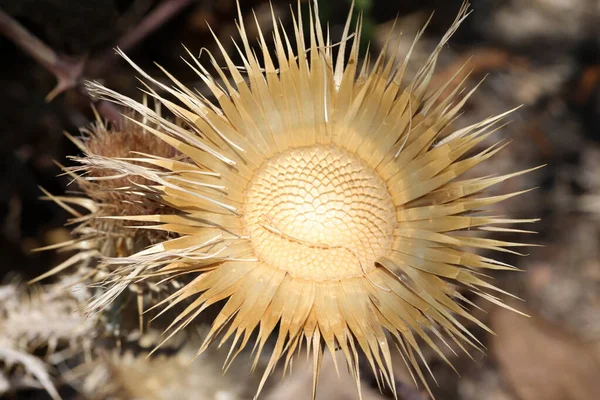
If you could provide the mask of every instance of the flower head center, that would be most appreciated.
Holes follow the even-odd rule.
[[[285,151],[271,158],[258,169],[246,193],[244,208],[244,221],[257,257],[263,262],[286,271],[294,276],[317,281],[348,278],[363,275],[374,268],[375,261],[391,249],[395,217],[394,206],[385,184],[376,172],[354,155],[336,146],[317,145]]]

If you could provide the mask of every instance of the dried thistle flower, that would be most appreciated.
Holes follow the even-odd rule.
[[[170,122],[145,105],[95,83],[89,83],[90,92],[135,110],[141,117],[130,120],[189,158],[183,161],[152,153],[127,159],[90,154],[79,160],[90,168],[111,171],[118,176],[145,180],[127,192],[157,200],[178,212],[169,214],[123,215],[116,213],[106,219],[154,224],[151,229],[180,235],[128,256],[103,260],[115,270],[108,289],[88,307],[101,310],[131,284],[152,277],[190,276],[193,280],[164,301],[168,309],[185,301],[189,304],[170,326],[169,338],[214,304],[225,301],[198,353],[205,351],[218,338],[232,341],[228,365],[256,334],[256,362],[270,337],[276,340],[256,395],[281,359],[287,368],[305,341],[313,360],[313,394],[314,398],[323,352],[340,350],[360,391],[359,356],[362,352],[381,383],[395,389],[390,350],[394,344],[420,380],[427,386],[420,364],[419,338],[448,361],[431,336],[448,337],[463,350],[482,346],[457,318],[461,317],[488,329],[464,308],[469,302],[454,285],[461,284],[480,297],[503,306],[502,300],[489,292],[506,293],[484,280],[482,270],[509,270],[513,267],[472,252],[468,248],[503,251],[525,244],[462,235],[465,230],[512,231],[499,225],[533,221],[474,215],[482,209],[520,193],[486,196],[485,189],[527,171],[500,176],[460,179],[465,172],[496,154],[504,146],[501,142],[477,153],[472,151],[501,126],[500,122],[510,111],[459,130],[452,130],[451,124],[471,94],[460,97],[464,81],[445,94],[450,82],[441,87],[429,87],[439,52],[467,15],[466,3],[432,55],[411,81],[404,82],[410,51],[404,60],[385,59],[387,44],[372,65],[368,58],[359,66],[360,19],[352,34],[349,17],[336,50],[322,29],[315,1],[308,29],[309,43],[305,43],[305,27],[299,10],[294,19],[292,38],[279,27],[273,14],[274,55],[257,25],[262,63],[251,46],[241,14],[239,23],[241,68],[236,66],[217,38],[226,65],[223,69],[209,53],[216,78],[195,57],[190,65],[216,98],[215,103],[187,88],[165,70],[172,87],[155,80],[121,54],[149,82],[177,100],[167,99],[148,85],[147,93],[181,119],[183,126]]]
[[[116,215],[147,214],[164,213],[165,206],[158,202],[130,191],[122,190],[135,185],[147,185],[151,182],[141,177],[135,176],[120,176],[111,171],[83,163],[82,167],[68,170],[77,173],[85,175],[76,181],[88,198],[101,205],[104,215]],[[96,123],[89,128],[80,130],[87,137],[83,140],[71,138],[87,156],[94,155],[118,159],[130,157],[136,154],[151,154],[162,157],[174,159],[180,157],[180,153],[171,146],[147,132],[142,127],[127,120],[119,127],[109,127],[98,118]],[[74,157],[75,161],[82,159]]]
[[[197,350],[199,339],[187,338],[185,344],[180,348],[148,357],[143,349],[115,350],[101,352],[95,361],[79,366],[77,373],[81,378],[75,385],[86,398],[102,400],[107,398],[130,399],[226,399],[234,400],[246,399],[251,395],[255,382],[251,377],[242,375],[247,371],[247,363],[237,365],[233,375],[223,375],[221,367],[223,356],[215,351],[208,352],[202,355],[201,359],[191,365],[189,362]],[[152,336],[156,332],[156,338],[160,340],[160,332],[151,331],[145,336]],[[148,338],[141,338],[139,342],[146,344]]]
[[[93,322],[78,313],[83,305],[82,300],[72,292],[66,293],[54,286],[38,287],[28,292],[20,284],[0,285],[0,395],[16,392],[22,389],[43,388],[53,400],[61,399],[55,385],[56,378],[53,367],[68,359],[89,351],[96,334]]]
[[[77,274],[88,282],[96,282],[106,277],[110,270],[98,269],[98,261],[103,257],[121,257],[130,255],[150,245],[167,239],[170,235],[154,230],[130,230],[123,221],[106,219],[103,217],[119,215],[136,215],[173,213],[172,209],[148,195],[141,195],[133,190],[137,186],[148,186],[151,182],[139,176],[127,176],[106,168],[98,168],[86,161],[98,157],[107,157],[117,159],[127,158],[135,154],[149,154],[176,159],[182,156],[174,148],[146,131],[139,125],[127,120],[120,126],[107,126],[97,114],[97,120],[87,128],[81,129],[82,136],[77,138],[67,134],[69,138],[83,153],[84,157],[71,157],[76,162],[80,162],[80,166],[63,168],[65,174],[71,176],[81,192],[77,195],[65,196],[54,196],[44,190],[47,197],[61,206],[73,216],[70,223],[77,225],[72,231],[74,239],[38,249],[37,251],[56,249],[63,251],[77,251],[73,256],[51,270],[31,282],[38,281],[72,266],[78,267]],[[144,223],[132,223],[143,228]],[[79,212],[78,208],[85,209],[86,213]]]

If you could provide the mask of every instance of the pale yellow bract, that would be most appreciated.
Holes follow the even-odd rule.
[[[505,293],[484,280],[481,271],[513,268],[465,249],[503,250],[520,244],[455,233],[464,230],[516,231],[496,225],[535,221],[476,215],[476,211],[520,193],[486,196],[486,189],[518,174],[460,179],[462,174],[501,151],[502,142],[478,152],[472,151],[499,128],[508,112],[456,131],[451,124],[473,91],[459,97],[464,84],[429,87],[439,52],[466,16],[468,5],[462,7],[456,20],[426,63],[409,82],[404,79],[410,51],[402,61],[386,45],[374,62],[359,62],[360,20],[352,34],[349,16],[340,43],[332,44],[320,24],[316,1],[305,27],[299,9],[293,23],[293,37],[288,37],[273,14],[273,45],[269,45],[258,26],[260,58],[251,45],[240,13],[239,27],[241,67],[235,64],[217,39],[226,66],[221,67],[209,53],[216,75],[192,55],[190,64],[217,101],[210,101],[165,72],[174,85],[163,84],[148,75],[122,54],[148,83],[147,93],[184,123],[174,124],[149,107],[95,83],[88,84],[92,94],[120,103],[141,115],[132,120],[188,158],[176,160],[151,154],[134,154],[126,160],[91,154],[78,160],[85,166],[115,171],[117,177],[138,176],[153,184],[132,186],[128,190],[154,198],[178,212],[165,215],[114,216],[125,220],[156,223],[152,228],[179,235],[130,256],[105,260],[117,267],[109,289],[91,304],[89,309],[102,309],[132,282],[157,276],[190,275],[193,280],[164,301],[163,305],[189,304],[168,329],[171,335],[193,322],[209,306],[225,301],[199,353],[215,341],[231,340],[230,363],[256,333],[256,359],[268,347],[271,355],[258,392],[280,360],[287,367],[305,342],[313,361],[315,394],[323,351],[342,353],[360,392],[359,359],[368,362],[381,383],[396,391],[390,352],[398,351],[427,388],[419,360],[423,357],[417,340],[422,340],[448,361],[431,337],[448,338],[466,351],[468,347],[480,349],[482,344],[458,321],[459,316],[488,329],[467,311],[468,300],[455,288],[460,283],[477,295],[502,306],[501,300],[488,292]],[[170,101],[152,87],[169,94]]]

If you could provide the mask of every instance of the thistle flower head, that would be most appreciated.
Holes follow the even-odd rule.
[[[459,316],[488,329],[464,308],[469,302],[455,287],[460,283],[482,298],[502,305],[495,293],[505,293],[482,278],[482,271],[512,268],[468,249],[504,250],[521,244],[464,235],[463,230],[508,230],[497,225],[534,221],[475,214],[482,209],[519,193],[488,196],[484,190],[518,174],[465,179],[461,175],[496,154],[504,146],[500,143],[483,149],[478,147],[497,129],[507,112],[456,131],[451,125],[472,92],[461,96],[464,81],[456,85],[430,86],[439,52],[467,14],[466,4],[429,59],[411,80],[404,79],[410,51],[404,59],[387,58],[387,44],[375,60],[359,62],[360,19],[352,34],[349,16],[340,42],[334,46],[320,24],[315,1],[306,27],[298,9],[291,36],[279,27],[273,14],[273,50],[258,25],[258,53],[249,41],[241,14],[238,26],[241,42],[236,45],[243,65],[237,66],[217,38],[224,62],[222,67],[210,53],[214,74],[193,55],[189,63],[213,95],[213,101],[185,86],[165,70],[173,85],[161,84],[121,53],[147,82],[146,92],[183,122],[179,125],[167,120],[145,105],[93,82],[88,85],[93,94],[120,103],[141,115],[132,121],[188,158],[184,161],[153,153],[122,158],[89,157],[83,161],[148,183],[129,186],[130,192],[156,199],[176,211],[168,214],[114,215],[116,219],[154,224],[150,228],[179,235],[129,256],[105,261],[118,265],[112,286],[89,307],[102,309],[132,282],[158,276],[189,276],[190,282],[164,301],[167,310],[177,304],[187,304],[168,330],[170,336],[190,324],[210,306],[224,302],[199,352],[218,340],[232,342],[228,363],[255,338],[256,361],[263,350],[271,353],[258,393],[279,362],[288,367],[305,342],[313,361],[315,390],[323,353],[340,351],[360,390],[359,361],[365,359],[384,385],[394,388],[391,353],[397,349],[420,381],[427,385],[418,359],[423,359],[419,339],[448,361],[432,337],[448,337],[464,350],[482,346],[459,320]]]

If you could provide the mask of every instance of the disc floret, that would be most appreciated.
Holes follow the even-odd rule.
[[[256,255],[262,261],[295,277],[319,281],[345,279],[361,276],[375,268],[376,260],[390,251],[395,223],[394,206],[385,184],[377,174],[354,155],[341,148],[334,146],[318,145],[285,151],[269,160],[257,170],[245,196],[243,219]]]

